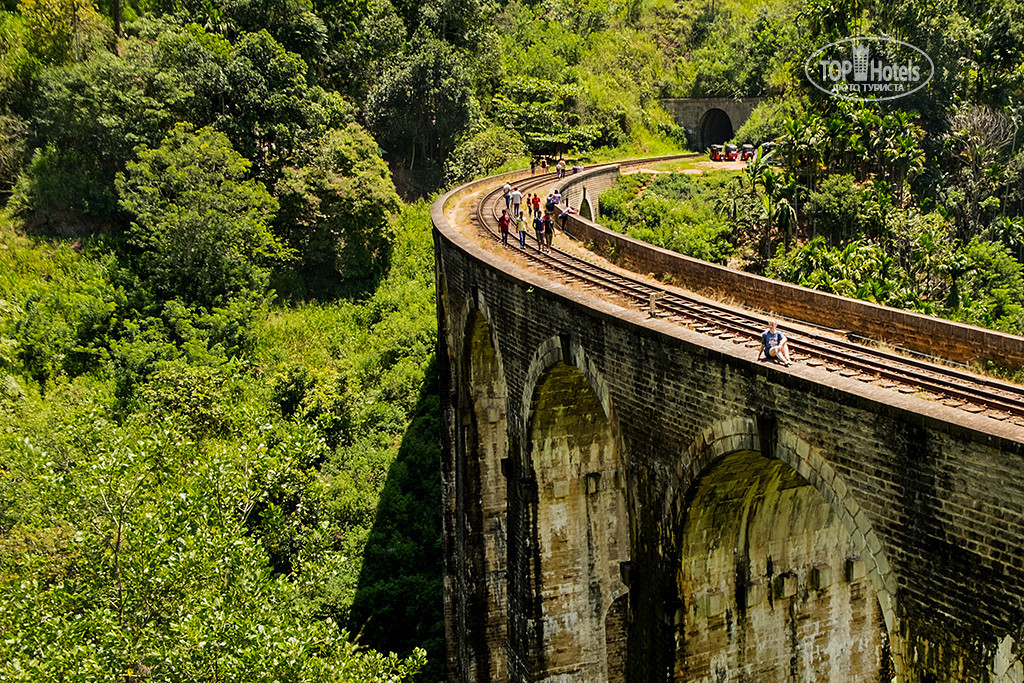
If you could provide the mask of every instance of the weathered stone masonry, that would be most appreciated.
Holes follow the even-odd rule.
[[[512,266],[462,238],[435,205],[440,367],[448,386],[443,395],[445,454],[446,611],[452,681],[879,681],[1023,681],[1020,644],[1024,637],[1024,433],[1016,427],[802,366],[787,369],[756,362],[750,350],[610,305]]]

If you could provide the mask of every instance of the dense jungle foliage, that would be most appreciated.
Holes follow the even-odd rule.
[[[608,224],[664,247],[818,289],[1020,334],[1024,332],[1024,45],[1024,2],[1013,0],[980,3],[854,2],[781,2],[746,13],[725,6],[707,8],[708,36],[685,63],[693,76],[686,93],[757,95],[767,97],[733,139],[738,143],[775,142],[775,148],[750,160],[744,170],[695,176],[626,177],[600,201]],[[820,45],[854,35],[883,35],[913,43],[932,57],[936,76],[927,88],[906,98],[869,104],[838,100],[809,86],[800,61]]]
[[[427,196],[444,186],[545,154],[603,157],[679,151],[687,136],[658,105],[663,96],[770,95],[740,136],[779,140],[775,154],[738,175],[637,179],[606,203],[625,228],[705,259],[742,261],[782,277],[1013,330],[1020,329],[1024,238],[1020,126],[1022,4],[1017,0],[984,3],[791,0],[513,0],[507,3],[441,0],[5,0],[0,16],[0,590],[0,680],[440,681],[444,678],[437,389],[433,357],[436,332]],[[818,97],[800,78],[805,51],[855,30],[885,32],[921,45],[941,66],[933,88],[898,107],[850,107]]]
[[[438,403],[433,357],[436,332],[428,203],[420,199],[445,184],[485,173],[524,155],[615,144],[675,149],[678,131],[656,102],[666,62],[642,25],[654,9],[644,6],[553,4],[290,0],[7,0],[0,15],[0,586],[0,680],[258,681],[441,681],[444,677]]]

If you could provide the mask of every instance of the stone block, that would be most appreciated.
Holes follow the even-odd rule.
[[[726,611],[726,597],[720,592],[716,592],[707,594],[707,613],[709,617],[714,617],[721,616]]]
[[[877,535],[873,534],[868,535],[867,542],[867,546],[873,554],[878,554],[881,550],[881,545]]]
[[[809,573],[809,585],[812,590],[824,590],[830,587],[833,582],[833,571],[831,566],[822,564],[813,566]]]
[[[798,578],[795,573],[789,572],[775,577],[775,596],[778,598],[788,598],[793,596],[797,593],[798,585]]]
[[[567,496],[569,492],[569,482],[566,480],[557,480],[552,482],[552,496],[555,498],[563,498]]]
[[[866,574],[866,568],[865,564],[860,557],[847,557],[845,564],[845,580],[850,583],[861,580]]]
[[[762,603],[767,598],[764,584],[757,582],[752,582],[746,585],[744,604],[748,610]]]

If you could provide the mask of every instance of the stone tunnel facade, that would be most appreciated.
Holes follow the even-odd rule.
[[[510,265],[448,227],[440,201],[434,209],[439,347],[444,422],[445,604],[451,682],[732,681],[1024,681],[1024,442],[1020,429],[949,407],[805,367],[792,369],[756,362],[750,349],[614,306]]]
[[[754,108],[760,103],[762,98],[751,97],[747,98],[682,98],[662,100],[662,105],[673,117],[677,124],[686,129],[692,150],[703,151],[713,144],[719,144],[732,140],[737,130],[746,122]],[[739,140],[740,143],[760,144],[764,140]]]

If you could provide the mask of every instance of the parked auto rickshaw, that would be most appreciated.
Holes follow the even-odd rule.
[[[751,144],[745,144],[741,146],[740,159],[741,161],[745,161],[751,159],[755,156],[755,147]]]
[[[719,144],[715,144],[710,146],[709,154],[710,160],[715,161],[722,161],[726,160],[725,155],[724,149],[723,145]]]
[[[725,147],[725,160],[730,161],[735,161],[738,157],[739,151],[737,145],[733,144],[726,144]]]

